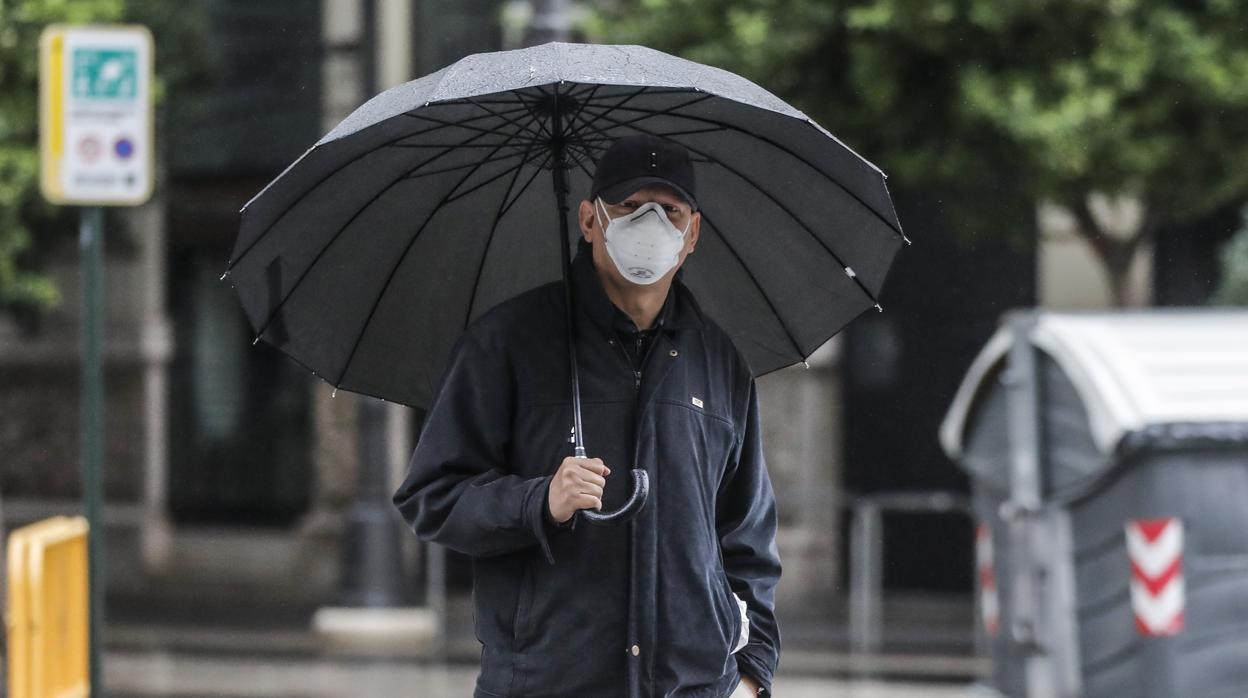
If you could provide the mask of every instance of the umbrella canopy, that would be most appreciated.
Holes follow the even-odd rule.
[[[558,279],[578,231],[568,232],[564,195],[587,196],[597,156],[619,136],[645,132],[681,143],[694,159],[703,221],[698,249],[685,263],[683,280],[710,316],[727,331],[757,376],[803,360],[862,311],[879,306],[876,301],[893,257],[905,240],[891,203],[882,172],[790,105],[742,77],[643,47],[552,43],[520,50],[473,55],[426,77],[389,89],[358,108],[246,204],[228,272],[256,334],[337,387],[417,407],[429,405],[453,342],[473,318],[521,292]]]

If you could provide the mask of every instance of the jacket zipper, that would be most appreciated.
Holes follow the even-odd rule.
[[[634,369],[632,365],[632,360],[624,349],[622,342],[616,341],[610,342],[617,346],[620,354],[625,362],[625,366],[633,376],[635,393],[639,392],[642,378],[642,372],[640,368]],[[639,365],[644,368],[645,363],[658,340],[657,336],[652,339],[645,356],[641,358]],[[640,353],[642,340],[638,332],[635,344],[637,353]]]
[[[639,367],[644,367],[644,364],[647,357],[641,356],[642,342],[642,336],[639,331],[636,336],[635,347],[636,355],[640,357],[640,359],[638,363]],[[641,379],[641,370],[639,368],[634,370],[634,376],[635,380],[634,385],[635,391],[639,391]]]

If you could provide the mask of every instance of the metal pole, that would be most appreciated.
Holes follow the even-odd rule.
[[[572,279],[569,236],[566,170],[567,165],[558,100],[560,87],[556,85],[554,89],[554,103],[552,113],[552,177],[559,222],[561,265],[563,270],[565,294],[565,320],[572,387],[573,429],[574,455],[578,458],[586,458],[581,415],[581,400],[573,321]]]
[[[858,503],[855,507],[851,524],[850,625],[850,646],[853,653],[870,654],[879,652],[880,646],[882,615],[883,549],[882,513],[878,504],[869,500]]]
[[[104,618],[104,527],[102,517],[103,490],[102,463],[104,441],[103,428],[103,396],[104,392],[102,362],[104,289],[104,265],[103,212],[101,207],[89,206],[81,209],[80,228],[80,263],[82,275],[83,301],[81,412],[81,472],[84,506],[89,526],[88,547],[89,619],[89,674],[91,695],[96,698],[104,697],[100,661],[100,643]]]
[[[437,622],[438,639],[434,649],[434,660],[445,664],[450,654],[449,613],[446,577],[446,550],[441,544],[429,543],[425,547],[426,561],[426,605],[433,609]]]
[[[341,553],[342,571],[339,587],[339,602],[344,607],[391,608],[405,605],[407,600],[400,555],[400,530],[393,507],[387,506],[389,459],[387,451],[387,428],[388,406],[380,400],[363,397],[357,401],[358,427],[358,457],[357,486],[354,500],[346,513],[345,528]]]
[[[1034,313],[1020,312],[1010,319],[1014,335],[1009,357],[1007,407],[1010,448],[1010,498],[1003,506],[1003,518],[1008,522],[1011,547],[1011,639],[1026,651],[1024,671],[1028,698],[1056,698],[1057,690],[1055,686],[1049,639],[1042,631],[1047,621],[1041,598],[1043,582],[1040,578],[1045,564],[1035,543],[1040,533],[1042,494],[1039,454],[1040,442],[1039,388],[1035,352],[1031,344],[1031,335],[1036,322]]]

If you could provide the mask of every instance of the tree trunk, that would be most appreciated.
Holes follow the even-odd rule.
[[[1128,237],[1116,237],[1104,230],[1092,213],[1087,203],[1087,196],[1079,196],[1065,204],[1077,220],[1076,231],[1091,247],[1100,261],[1110,289],[1112,308],[1123,308],[1135,305],[1130,286],[1130,273],[1133,262],[1139,249],[1151,234],[1155,224],[1150,209],[1146,208],[1145,216],[1136,230]]]

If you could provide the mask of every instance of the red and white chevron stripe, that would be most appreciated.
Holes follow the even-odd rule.
[[[994,560],[992,533],[988,525],[981,523],[976,528],[976,553],[981,617],[986,634],[991,637],[998,635],[1000,623],[1000,610]]]
[[[1170,636],[1179,634],[1183,630],[1185,615],[1185,588],[1182,568],[1184,540],[1183,522],[1178,517],[1131,520],[1126,525],[1127,550],[1131,565],[1130,592],[1136,627],[1139,633],[1145,636]]]

